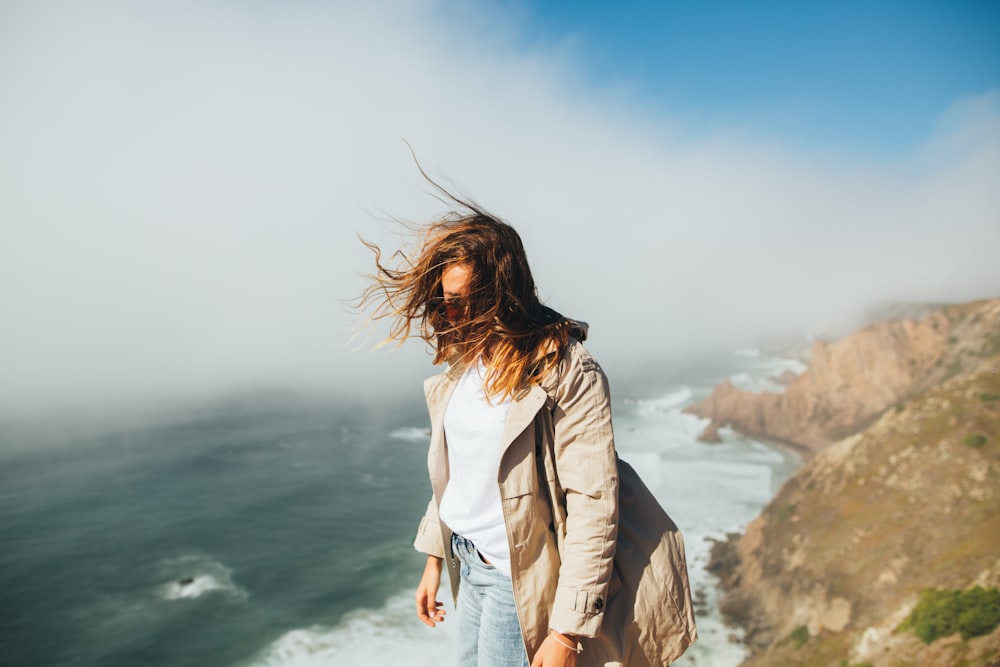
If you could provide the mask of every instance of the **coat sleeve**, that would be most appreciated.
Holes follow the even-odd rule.
[[[442,534],[435,501],[432,497],[420,522],[414,542],[414,548],[423,553],[441,558],[445,557]]]
[[[566,511],[565,532],[560,555],[561,562],[549,627],[561,632],[593,637],[598,633],[603,619],[613,567],[618,527],[618,492],[617,459],[613,434],[609,391],[606,377],[598,365],[580,344],[573,343],[565,361],[566,365],[555,391],[556,404],[553,412],[554,437],[553,446],[559,485],[564,493]]]

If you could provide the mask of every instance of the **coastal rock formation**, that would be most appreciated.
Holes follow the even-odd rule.
[[[820,452],[791,477],[744,534],[716,543],[709,569],[717,574],[726,592],[719,606],[729,620],[743,627],[745,640],[753,653],[744,667],[808,666],[1000,665],[1000,628],[966,640],[955,634],[926,644],[914,634],[897,630],[914,609],[921,591],[930,588],[967,589],[977,585],[996,588],[1000,580],[1000,371],[1000,300],[951,307],[908,325],[863,330],[851,345],[826,345],[817,372],[811,380],[815,386],[836,387],[835,377],[876,377],[861,366],[881,365],[890,389],[860,387],[861,400],[815,396],[811,405],[825,406],[826,437],[856,420],[868,421],[866,428],[842,438]],[[905,352],[878,349],[876,340],[887,346],[904,345]],[[879,403],[889,407],[873,417],[870,407]],[[909,371],[910,359],[926,376]]]
[[[739,389],[725,380],[703,401],[688,407],[685,411],[710,419],[717,425],[728,425],[748,435],[784,442],[801,447],[812,454],[868,425],[885,410],[950,377],[979,368],[994,348],[1000,349],[1000,299],[941,308],[917,320],[895,320],[876,322],[835,343],[816,342],[812,349],[808,371],[790,380],[784,393],[761,392],[754,393]]]

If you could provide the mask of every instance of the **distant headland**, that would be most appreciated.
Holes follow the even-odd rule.
[[[785,391],[751,393],[724,381],[706,399],[686,410],[711,421],[702,437],[715,440],[720,426],[797,447],[808,460],[743,534],[715,544],[710,567],[726,590],[720,606],[729,621],[742,627],[751,653],[744,667],[782,666],[879,667],[910,665],[1000,665],[1000,377],[1000,298],[927,309],[915,316],[879,320],[838,341],[814,343],[804,373],[774,379]]]

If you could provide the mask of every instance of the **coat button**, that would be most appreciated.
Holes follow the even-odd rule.
[[[601,597],[597,597],[594,603],[594,608],[596,612],[600,612],[604,605],[604,599]]]

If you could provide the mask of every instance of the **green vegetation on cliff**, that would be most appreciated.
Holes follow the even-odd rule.
[[[937,639],[960,632],[963,639],[967,640],[971,638],[988,634],[1000,625],[1000,589],[987,589],[977,586],[966,590],[951,590],[925,589],[921,593],[919,602],[910,615],[899,627],[899,631],[912,631],[926,643],[930,644]]]

